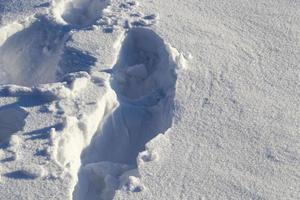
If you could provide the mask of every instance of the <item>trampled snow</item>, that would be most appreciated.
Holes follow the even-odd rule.
[[[0,200],[35,200],[46,199],[69,200],[189,199],[202,200],[231,199],[281,199],[300,200],[300,5],[299,1],[241,0],[216,1],[176,0],[148,1],[143,0],[0,0]]]

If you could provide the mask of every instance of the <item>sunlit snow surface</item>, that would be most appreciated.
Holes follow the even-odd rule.
[[[253,0],[247,1],[234,0],[224,1],[169,0],[157,1],[133,0],[23,0],[0,0],[0,199],[14,200],[27,199],[88,200],[193,199],[197,200],[234,199],[268,200],[279,199],[300,200],[300,27],[300,1],[290,1]]]

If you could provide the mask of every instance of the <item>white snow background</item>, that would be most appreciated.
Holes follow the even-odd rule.
[[[102,0],[0,0],[0,200],[143,200],[296,200],[300,200],[300,0]]]

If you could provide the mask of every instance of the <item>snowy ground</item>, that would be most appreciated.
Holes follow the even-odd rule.
[[[300,2],[296,0],[226,0],[185,0],[135,0],[0,0],[0,200],[31,200],[50,199],[65,200],[160,199],[215,200],[219,199],[266,200],[300,200]]]

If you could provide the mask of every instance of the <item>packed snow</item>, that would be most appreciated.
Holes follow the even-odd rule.
[[[296,0],[248,0],[208,0],[165,0],[159,1],[141,0],[0,0],[0,200],[35,200],[46,199],[69,200],[119,200],[188,199],[203,200],[232,199],[270,200],[277,199],[300,200],[300,2]]]

